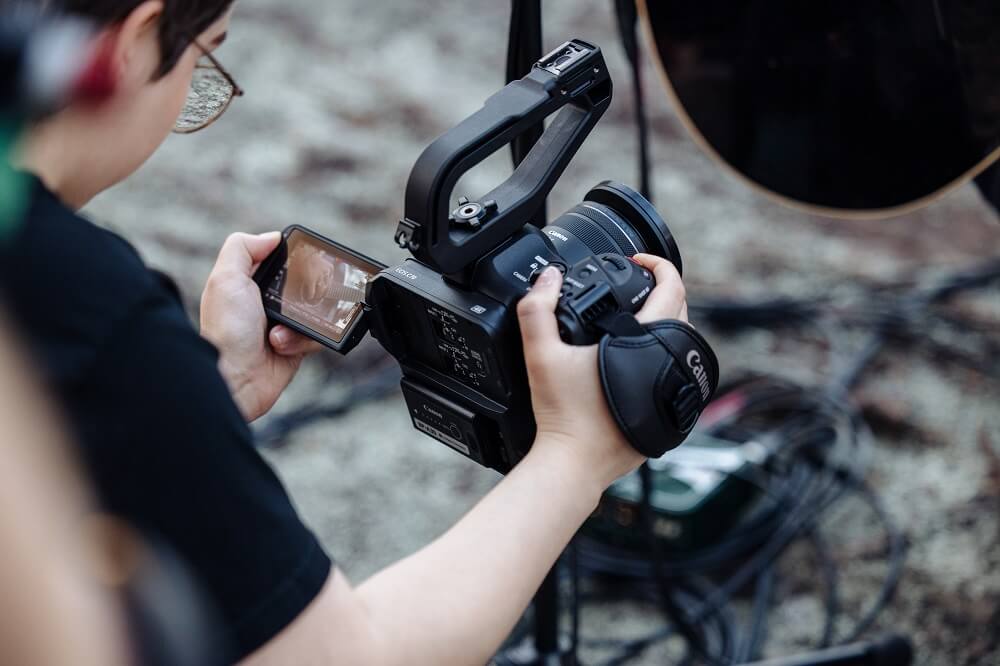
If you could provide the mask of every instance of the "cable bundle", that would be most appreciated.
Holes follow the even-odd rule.
[[[583,645],[616,650],[607,664],[621,664],[642,654],[648,647],[679,632],[690,648],[687,660],[713,664],[744,663],[758,657],[767,634],[767,610],[773,604],[778,559],[798,539],[808,540],[820,565],[826,619],[816,647],[849,642],[864,634],[891,598],[901,576],[906,542],[864,477],[873,439],[867,424],[849,395],[887,342],[926,350],[997,379],[996,352],[999,348],[994,325],[940,307],[960,293],[1000,283],[1000,261],[994,260],[918,285],[906,283],[861,290],[846,304],[823,298],[703,302],[691,308],[694,317],[730,334],[749,328],[780,328],[836,322],[841,330],[858,326],[870,332],[858,352],[830,370],[832,378],[826,386],[810,387],[776,377],[750,376],[723,388],[698,425],[702,432],[734,441],[756,440],[767,450],[766,462],[739,476],[759,490],[759,497],[730,530],[709,546],[689,552],[667,552],[651,538],[645,552],[616,548],[591,537],[578,537],[577,570],[592,579],[598,590],[614,589],[619,596],[661,603],[670,625],[657,632],[634,640],[587,640]],[[845,635],[836,635],[835,626],[841,612],[837,566],[818,526],[831,507],[849,495],[865,502],[885,532],[887,570],[881,586],[868,608]],[[750,618],[741,623],[729,603],[742,591],[749,592]],[[599,592],[589,600],[607,600],[607,594]],[[648,490],[650,472],[640,477]],[[652,510],[645,491],[645,512]],[[642,523],[649,536],[650,521]]]
[[[905,550],[903,538],[862,478],[872,436],[853,406],[820,390],[811,390],[788,381],[756,376],[739,382],[722,391],[714,404],[727,406],[728,413],[716,419],[707,411],[705,432],[733,439],[753,437],[769,451],[768,462],[741,477],[759,490],[759,497],[734,527],[708,547],[681,553],[660,552],[656,557],[611,547],[590,538],[578,538],[579,568],[601,588],[610,582],[621,593],[644,600],[664,601],[656,579],[665,579],[672,595],[671,604],[683,614],[681,621],[696,631],[691,654],[708,663],[743,663],[758,656],[766,635],[767,610],[774,600],[777,560],[795,540],[807,537],[822,565],[826,619],[818,647],[853,639],[866,630],[892,594],[899,579]],[[876,600],[847,636],[835,636],[834,628],[839,612],[837,567],[817,525],[829,508],[849,493],[858,496],[869,505],[886,532],[889,569]],[[607,664],[621,664],[676,632],[676,610],[670,613],[673,625],[645,637],[628,641],[584,642],[585,646],[614,647],[618,652]],[[742,627],[729,603],[742,590],[751,591],[751,619]]]

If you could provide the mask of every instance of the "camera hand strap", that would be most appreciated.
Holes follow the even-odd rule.
[[[646,457],[655,458],[679,445],[691,431],[701,413],[713,396],[718,385],[719,371],[715,353],[705,339],[689,324],[676,320],[664,320],[642,325],[631,314],[622,313],[596,322],[606,333],[600,342],[598,363],[603,389],[612,415],[632,446]]]

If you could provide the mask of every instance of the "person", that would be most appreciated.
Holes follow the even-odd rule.
[[[187,132],[214,121],[241,90],[212,53],[227,37],[232,0],[64,0],[67,9],[90,18],[99,28],[99,50],[115,80],[112,95],[100,106],[73,104],[34,126],[24,139],[18,164],[36,178],[28,220],[0,251],[0,287],[51,388],[68,417],[88,470],[106,509],[165,541],[189,564],[220,613],[231,660],[254,664],[485,663],[508,634],[569,539],[596,506],[605,487],[643,461],[617,429],[599,385],[596,347],[568,346],[560,340],[554,315],[562,278],[555,269],[544,272],[517,308],[538,434],[528,455],[444,536],[355,586],[345,578],[297,515],[277,476],[254,449],[248,423],[269,410],[314,345],[285,327],[268,328],[252,268],[278,246],[279,234],[233,234],[224,243],[201,297],[200,336],[186,318],[172,283],[147,268],[126,241],[73,213],[90,198],[128,176],[153,153],[175,125]],[[655,274],[657,284],[638,316],[643,321],[687,317],[684,289],[677,271],[665,260],[641,254],[636,259]],[[208,92],[206,75],[228,88]]]
[[[5,312],[0,312],[0,468],[0,542],[5,546],[0,571],[0,664],[31,666],[130,666],[211,666],[224,663],[211,602],[206,599],[185,566],[164,543],[146,540],[143,535],[120,519],[102,512],[66,439],[63,423],[33,376],[20,340],[11,335]]]
[[[65,445],[65,437],[42,391],[34,382],[18,341],[10,334],[6,313],[0,313],[0,432],[0,538],[4,551],[0,566],[0,663],[54,666],[71,663],[89,666],[123,666],[129,662],[124,617],[110,590],[100,584],[89,563],[94,559],[93,544],[84,538],[80,523],[93,508],[91,497]]]

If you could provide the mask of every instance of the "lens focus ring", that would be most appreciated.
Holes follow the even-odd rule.
[[[632,238],[622,229],[623,223],[615,221],[612,216],[617,217],[614,212],[599,204],[578,204],[552,224],[570,233],[582,242],[595,254],[612,253],[630,256],[645,250],[638,238]]]
[[[632,231],[627,223],[615,212],[602,204],[586,202],[576,206],[575,211],[591,219],[613,238],[620,249],[616,253],[628,256],[647,251],[640,239]]]

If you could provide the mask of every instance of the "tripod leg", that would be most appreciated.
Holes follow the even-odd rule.
[[[499,666],[577,666],[577,661],[570,641],[561,636],[560,627],[558,561],[549,572],[533,598],[532,604],[533,614],[533,635],[497,655],[493,663]]]

